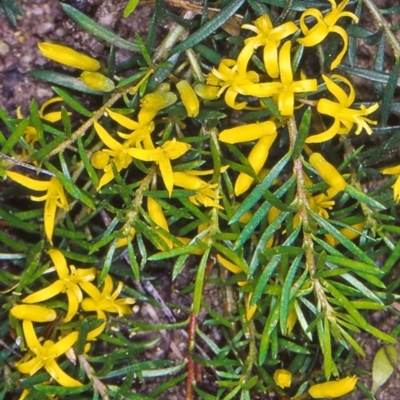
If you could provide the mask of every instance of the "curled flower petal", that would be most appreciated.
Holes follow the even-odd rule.
[[[355,375],[351,377],[347,377],[336,381],[331,381],[311,386],[308,393],[313,398],[319,399],[328,398],[335,398],[343,396],[351,392],[355,387],[358,379]]]

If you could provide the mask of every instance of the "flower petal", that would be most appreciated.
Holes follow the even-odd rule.
[[[52,376],[54,380],[58,382],[61,386],[68,387],[75,387],[82,386],[82,383],[81,383],[73,378],[67,374],[62,370],[54,359],[53,359],[46,361],[45,367],[46,371]]]
[[[50,257],[55,267],[57,272],[60,279],[62,279],[66,278],[69,274],[69,270],[68,268],[66,259],[60,250],[56,249],[49,249],[47,253]]]
[[[78,338],[78,332],[71,332],[66,336],[59,340],[58,342],[51,346],[50,350],[47,351],[51,352],[56,357],[58,357],[63,354],[65,353],[74,345]]]
[[[117,112],[115,112],[108,108],[106,108],[106,111],[110,118],[117,122],[118,122],[118,124],[130,130],[135,130],[139,127],[139,123]]]
[[[346,394],[351,392],[354,388],[357,382],[358,377],[357,379],[356,375],[351,377],[347,377],[336,381],[332,381],[314,385],[310,387],[309,391],[309,395],[313,398],[321,399],[324,398],[335,398],[340,397]]]
[[[23,320],[22,325],[23,330],[26,343],[28,347],[33,353],[38,354],[42,348],[42,346],[39,342],[35,331],[33,325],[32,321],[27,320]]]
[[[24,303],[28,303],[29,304],[41,302],[49,299],[56,296],[64,290],[65,286],[64,282],[62,280],[58,280],[46,287],[29,295],[21,301]]]
[[[271,121],[264,121],[266,122],[257,123],[234,127],[235,128],[226,129],[219,134],[218,139],[223,142],[231,144],[242,143],[256,140],[264,136],[269,135],[276,135],[276,125]]]
[[[7,176],[16,182],[29,189],[36,191],[43,191],[48,190],[50,183],[49,181],[41,181],[29,178],[27,176],[14,172],[10,171],[6,171]]]
[[[333,165],[326,161],[324,157],[319,153],[313,153],[309,159],[310,164],[315,168],[322,179],[330,186],[334,188],[339,191],[341,191],[345,189],[347,185],[346,181],[344,179],[337,169]]]
[[[112,150],[117,151],[121,148],[122,145],[109,134],[100,124],[95,121],[94,123],[94,127],[98,135],[102,141],[108,148]]]
[[[48,322],[53,321],[57,318],[57,314],[55,310],[45,307],[37,305],[24,304],[22,305],[16,305],[10,310],[10,314],[17,318],[21,320],[28,320],[34,322]]]
[[[15,363],[17,370],[23,374],[27,374],[32,375],[34,374],[44,366],[43,361],[39,358],[41,357],[36,357],[26,362],[19,362]]]

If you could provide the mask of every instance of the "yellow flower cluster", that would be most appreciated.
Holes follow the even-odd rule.
[[[46,340],[42,343],[38,337],[33,323],[42,323],[51,322],[62,317],[63,322],[69,322],[78,314],[80,306],[84,312],[97,312],[97,318],[104,321],[96,328],[88,332],[86,340],[93,341],[106,328],[106,312],[116,313],[120,316],[131,314],[130,305],[136,302],[131,298],[117,299],[122,289],[122,282],[119,283],[117,288],[113,293],[113,282],[110,275],[106,276],[102,292],[92,283],[96,277],[96,267],[81,269],[67,263],[66,259],[60,250],[52,249],[47,252],[54,264],[49,270],[55,269],[59,278],[50,285],[33,293],[22,299],[22,304],[16,305],[9,311],[12,316],[22,321],[22,326],[26,345],[30,351],[16,364],[17,369],[23,374],[33,375],[43,368],[50,374],[53,379],[63,386],[69,387],[82,386],[80,382],[66,374],[57,363],[56,359],[70,351],[78,339],[78,332],[74,331],[67,334],[63,334],[57,342]],[[53,308],[49,308],[44,305],[37,305],[60,294],[66,294],[68,301],[68,310],[64,317]],[[90,297],[84,298],[82,290]]]
[[[244,166],[240,169],[234,185],[232,198],[242,196],[265,175],[265,167],[271,150],[295,113],[304,103],[310,104],[332,124],[328,129],[312,134],[306,138],[304,147],[309,163],[304,162],[311,174],[299,173],[306,189],[305,197],[309,208],[320,216],[327,219],[338,194],[349,189],[345,177],[317,150],[313,152],[308,146],[323,143],[333,139],[338,135],[360,134],[364,129],[370,135],[375,121],[367,117],[378,109],[378,104],[354,108],[355,90],[349,80],[337,74],[326,74],[311,79],[293,67],[303,47],[317,46],[332,33],[340,35],[343,41],[343,47],[330,66],[332,70],[338,66],[346,53],[348,45],[348,34],[336,23],[343,17],[359,20],[353,13],[344,11],[348,0],[337,5],[334,0],[328,0],[332,9],[324,14],[313,8],[308,9],[300,16],[299,26],[290,21],[274,27],[269,15],[262,15],[253,24],[246,24],[241,27],[253,33],[246,39],[236,58],[225,58],[205,76],[205,84],[200,82],[193,86],[189,81],[172,79],[173,85],[166,83],[149,93],[138,90],[152,72],[145,76],[130,94],[138,95],[137,108],[124,110],[107,108],[101,117],[93,118],[93,134],[100,142],[90,160],[91,166],[98,171],[98,185],[93,191],[106,194],[105,187],[124,173],[127,183],[139,184],[140,178],[132,178],[137,171],[135,164],[150,163],[157,172],[138,208],[144,204],[143,214],[158,239],[154,245],[162,251],[190,243],[196,239],[176,237],[164,212],[164,203],[147,192],[164,187],[170,198],[177,187],[191,192],[187,197],[192,204],[211,208],[216,213],[223,209],[219,184],[216,177],[227,170],[227,166],[198,170],[175,166],[179,159],[192,163],[195,144],[179,130],[183,122],[167,114],[180,100],[188,118],[198,118],[203,102],[211,102],[223,97],[226,104],[239,115],[241,110],[255,110],[268,116],[260,121],[222,129],[218,136],[222,153],[230,145],[251,147]],[[53,283],[32,293],[11,309],[10,315],[22,321],[23,333],[29,352],[16,366],[21,373],[32,375],[43,368],[62,386],[81,386],[80,382],[66,374],[55,360],[69,351],[78,340],[78,333],[74,331],[60,337],[58,342],[38,338],[34,324],[54,321],[61,315],[60,311],[38,304],[65,293],[69,305],[62,322],[70,322],[82,311],[95,313],[98,320],[106,320],[106,313],[128,315],[134,300],[129,298],[117,299],[123,287],[121,282],[114,290],[112,278],[107,274],[102,291],[93,283],[97,277],[95,268],[76,268],[68,263],[60,250],[53,249],[48,251],[58,277]],[[32,201],[44,201],[44,232],[48,241],[52,246],[58,208],[68,212],[70,206],[62,183],[54,176],[48,181],[33,179],[16,172],[7,171],[7,177],[30,190],[45,193],[41,196],[30,196]],[[90,88],[109,93],[115,89],[114,81],[98,71],[105,71],[97,60],[64,46],[50,43],[42,43],[38,46],[44,56],[61,64],[84,71],[79,78]],[[357,377],[311,386],[308,392],[312,398],[338,397],[351,391],[356,385]],[[254,318],[258,305],[251,305],[252,292],[248,289],[253,282],[245,279],[237,284],[248,287],[245,299],[247,322]],[[46,108],[62,99],[54,98],[42,106],[39,115],[44,121],[57,122],[61,120],[61,112],[46,113]],[[282,388],[290,387],[292,375],[289,371],[278,369],[274,375],[275,384]],[[29,126],[24,133],[24,139],[31,155],[38,140],[36,129]],[[127,223],[124,227],[125,237],[117,241],[116,248],[127,245],[136,236],[136,230]],[[235,275],[247,271],[218,254],[217,259],[222,266]],[[340,233],[353,240],[366,224],[362,222],[349,229],[342,229]],[[252,57],[262,50],[263,72],[252,68]],[[105,321],[87,334],[87,341],[93,341],[106,327]],[[310,189],[319,179],[329,187],[326,191],[313,194]],[[277,207],[271,207],[265,222],[271,223],[282,213]],[[400,166],[383,170],[384,174],[400,175]],[[296,210],[293,214],[293,226],[297,227],[301,222],[301,214]],[[400,177],[394,185],[395,199],[400,201]],[[297,317],[288,317],[286,329],[291,333]],[[325,235],[325,241],[333,247],[338,242],[330,235]],[[203,224],[197,224],[198,236],[205,229]],[[329,96],[321,98],[319,94],[325,87]],[[272,236],[265,248],[270,248],[275,240]],[[207,175],[214,175],[212,180],[201,179]],[[202,165],[201,156],[195,161]],[[177,134],[171,134],[173,125]],[[311,28],[309,20],[315,20]],[[18,118],[23,117],[18,109]]]

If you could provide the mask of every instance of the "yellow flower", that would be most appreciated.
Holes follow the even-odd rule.
[[[278,63],[278,50],[281,40],[296,32],[299,28],[291,20],[274,28],[268,15],[264,14],[255,21],[254,25],[246,24],[242,25],[242,28],[250,30],[258,34],[245,40],[245,46],[240,53],[237,59],[239,67],[239,73],[245,73],[247,68],[248,63],[255,50],[260,46],[264,46],[263,57],[265,66],[268,74],[273,78],[277,78],[279,74]]]
[[[24,304],[22,305],[16,305],[10,310],[10,314],[16,318],[22,320],[28,320],[34,322],[48,322],[56,320],[57,315],[56,310],[37,305],[28,305]]]
[[[351,377],[347,377],[336,381],[332,381],[314,385],[311,386],[309,390],[309,395],[313,398],[319,399],[326,398],[335,398],[343,396],[351,392],[355,387],[358,379],[355,375]]]
[[[131,148],[126,151],[132,157],[144,161],[153,161],[158,164],[165,186],[170,195],[171,195],[174,183],[173,172],[170,161],[179,158],[189,150],[191,146],[188,143],[178,142],[175,138],[170,141],[166,141],[163,145],[155,149],[145,149]]]
[[[57,178],[53,177],[48,181],[41,181],[29,178],[16,172],[6,171],[7,176],[16,182],[29,189],[36,191],[46,191],[45,195],[39,197],[35,196],[29,197],[34,201],[45,201],[44,214],[44,227],[46,236],[51,244],[52,242],[52,237],[54,229],[56,213],[56,207],[62,208],[67,211],[70,209],[62,185]]]
[[[97,90],[105,92],[109,92],[115,89],[115,86],[113,81],[102,74],[97,72],[85,71],[81,74],[79,79],[83,81],[85,85],[95,90]]]
[[[294,111],[295,93],[302,93],[316,91],[318,87],[316,79],[304,79],[297,81],[293,81],[293,74],[291,62],[291,41],[286,41],[279,52],[279,62],[280,82],[270,82],[255,84],[240,85],[239,91],[241,94],[253,96],[260,98],[266,98],[276,95],[277,97],[275,101],[282,116],[292,116]]]
[[[73,265],[67,266],[67,262],[63,254],[58,249],[50,249],[48,253],[52,260],[57,273],[59,277],[59,279],[49,286],[33,293],[22,300],[25,303],[31,304],[47,300],[61,293],[66,293],[68,298],[68,312],[64,319],[65,322],[69,322],[78,311],[79,303],[81,303],[83,298],[81,288],[82,283],[94,280],[96,271],[95,267],[84,269],[78,269]]]
[[[135,300],[132,298],[127,298],[117,299],[123,287],[123,283],[119,282],[117,287],[113,293],[113,282],[111,276],[106,275],[103,288],[101,293],[96,286],[89,282],[84,282],[82,285],[82,289],[91,297],[83,299],[81,306],[84,311],[96,311],[98,319],[105,319],[106,317],[105,312],[116,313],[120,316],[132,314],[132,311],[129,305],[134,304]]]
[[[247,104],[247,102],[236,103],[235,101],[238,94],[241,92],[240,87],[243,85],[247,85],[258,82],[259,78],[258,74],[253,71],[245,72],[239,72],[239,66],[236,60],[228,59],[223,59],[217,69],[213,68],[212,72],[207,76],[207,84],[214,86],[221,86],[221,89],[219,90],[218,97],[226,90],[225,97],[225,101],[229,107],[238,110],[245,108]]]
[[[199,113],[199,106],[200,108],[199,100],[194,90],[190,84],[185,80],[180,80],[176,85],[181,98],[183,104],[189,117],[196,117]]]
[[[397,179],[393,186],[392,185],[394,195],[394,199],[397,203],[398,202],[400,201],[400,164],[399,166],[386,168],[382,171],[383,174],[394,175],[398,175]]]
[[[256,140],[268,135],[276,135],[276,125],[271,121],[265,121],[265,122],[249,124],[223,130],[219,135],[218,139],[225,143],[231,144],[242,143]]]
[[[39,110],[39,117],[44,120],[53,123],[61,120],[62,116],[60,111],[48,112],[47,114],[45,111],[47,107],[54,103],[63,101],[62,97],[55,97],[50,99],[43,103]],[[33,148],[38,141],[38,134],[36,130],[33,126],[28,126],[25,130],[23,136],[26,142]],[[21,111],[21,107],[17,107],[16,113],[18,120],[23,118]],[[22,155],[24,156],[30,154],[24,147],[22,150]],[[68,113],[69,116],[72,113]]]
[[[115,166],[118,172],[128,167],[132,161],[132,158],[128,152],[131,142],[127,141],[123,144],[121,144],[110,135],[108,133],[101,125],[94,121],[94,127],[102,142],[110,149],[105,149],[100,152],[93,153],[92,164],[95,168],[97,167],[104,170],[104,174],[100,180],[97,190],[99,190],[113,179],[114,175],[109,157],[111,156]]]
[[[34,357],[28,361],[21,361],[16,363],[16,367],[21,373],[26,374],[33,375],[43,367],[60,385],[67,387],[73,387],[82,386],[82,384],[65,373],[56,362],[56,358],[70,350],[77,340],[78,336],[78,332],[72,332],[60,340],[56,343],[50,340],[45,341],[42,345],[39,341],[31,321],[23,320],[23,330],[25,339],[28,347],[34,355]]]
[[[341,17],[348,17],[352,19],[357,23],[358,21],[358,17],[352,13],[343,11],[350,0],[344,0],[337,6],[334,0],[328,0],[332,6],[332,10],[324,16],[318,9],[312,8],[305,10],[300,18],[300,27],[305,37],[298,39],[298,42],[307,47],[315,46],[323,41],[331,31],[332,32],[336,33],[342,37],[344,44],[343,49],[332,63],[331,65],[331,69],[336,68],[340,63],[348,48],[348,34],[344,29],[336,24]],[[317,22],[310,30],[308,27],[305,20],[309,17],[314,17]]]
[[[269,151],[277,136],[276,133],[261,137],[256,144],[255,144],[248,157],[248,160],[256,175],[260,172],[266,161],[268,157]],[[250,187],[254,180],[254,178],[244,173],[240,173],[235,183],[234,191],[236,196],[240,195],[247,191]]]
[[[197,205],[200,203],[207,207],[212,207],[222,209],[224,208],[214,201],[222,198],[215,193],[215,189],[219,186],[217,183],[213,184],[209,184],[204,181],[195,175],[200,175],[206,172],[212,173],[214,171],[183,171],[181,172],[174,172],[174,185],[190,190],[197,191],[196,195],[189,196],[189,200],[193,203]]]
[[[66,46],[45,42],[43,42],[38,44],[39,49],[44,56],[52,60],[64,65],[86,71],[90,71],[93,72],[98,71],[101,67],[100,63],[95,59],[91,57],[84,54],[80,53],[73,49]]]
[[[274,373],[274,374],[273,378],[277,386],[281,387],[283,389],[291,386],[291,383],[292,375],[290,371],[283,369],[277,369]]]
[[[331,210],[335,204],[335,200],[331,200],[338,194],[338,190],[331,186],[325,193],[327,194],[323,193],[317,195],[313,195],[306,193],[307,197],[309,201],[310,208],[323,218],[328,219],[329,215],[327,209]]]
[[[319,153],[313,153],[309,159],[310,164],[315,168],[321,178],[330,186],[339,192],[344,190],[346,188],[347,184],[342,176],[333,165],[326,161],[324,157]]]
[[[369,125],[376,125],[376,122],[365,117],[379,108],[378,102],[367,108],[362,104],[359,110],[349,108],[355,100],[355,91],[349,80],[339,75],[332,75],[332,78],[337,79],[346,84],[349,88],[349,95],[327,76],[322,75],[328,89],[337,99],[339,103],[326,99],[322,99],[318,101],[317,111],[322,114],[330,116],[334,118],[334,122],[332,126],[322,133],[310,137],[306,139],[306,143],[319,143],[327,141],[331,139],[337,134],[345,135],[349,133],[355,124],[357,125],[356,134],[359,135],[364,128],[369,135],[373,131]]]

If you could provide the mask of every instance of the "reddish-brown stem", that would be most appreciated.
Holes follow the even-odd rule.
[[[188,356],[187,354],[188,366],[187,386],[186,395],[186,400],[193,400],[193,385],[196,381],[195,369],[195,365],[192,356],[195,345],[195,339],[196,317],[192,311],[189,316],[188,335]]]

